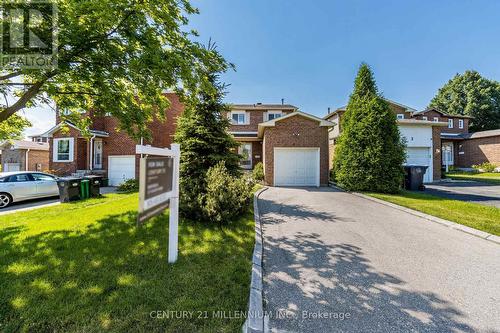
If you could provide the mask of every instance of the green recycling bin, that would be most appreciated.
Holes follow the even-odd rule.
[[[80,195],[81,199],[85,199],[89,198],[90,194],[90,181],[87,179],[82,179],[80,182]]]

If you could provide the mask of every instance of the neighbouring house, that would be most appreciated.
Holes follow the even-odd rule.
[[[2,151],[1,160],[2,170],[3,172],[14,171],[45,171],[49,169],[49,144],[47,143],[19,140],[11,140],[3,143],[0,147]]]
[[[469,133],[469,122],[472,117],[466,116],[446,114],[434,108],[414,113],[413,118],[443,122],[447,123],[447,126],[442,128],[440,136],[442,143],[442,166],[453,166],[457,167],[468,168],[474,165],[487,162],[500,166],[500,129],[494,130]]]
[[[405,165],[422,165],[428,167],[424,176],[424,182],[428,183],[442,179],[441,178],[441,130],[449,124],[441,119],[418,119],[413,116],[417,113],[417,110],[399,103],[386,99],[392,111],[396,114],[398,126],[402,137],[405,138],[407,147],[406,150],[407,157]],[[331,169],[334,155],[336,141],[342,131],[341,122],[342,117],[346,110],[346,105],[332,112],[329,112],[323,119],[337,123],[340,126],[336,126],[329,130],[328,144],[330,153],[329,158]]]
[[[84,136],[79,128],[72,123],[62,121],[59,112],[56,116],[56,125],[39,137],[49,137],[50,153],[50,169],[56,174],[62,176],[76,174],[98,174],[108,178],[110,186],[116,186],[128,179],[138,178],[139,169],[139,155],[135,154],[136,145],[141,143],[131,138],[126,132],[118,130],[119,120],[112,116],[95,116],[90,114],[92,125],[89,132],[91,136]],[[185,109],[176,93],[165,93],[171,103],[170,108],[165,111],[166,120],[154,120],[149,126],[153,137],[150,142],[143,141],[142,144],[150,144],[157,147],[170,147],[176,127],[177,119]]]
[[[329,178],[328,163],[329,158],[328,145],[328,129],[334,127],[334,123],[300,111],[294,105],[256,103],[258,104],[233,104],[228,116],[231,122],[230,132],[236,140],[240,143],[239,154],[243,156],[242,167],[246,169],[252,169],[258,161],[263,163],[266,184],[272,186],[327,186]]]
[[[44,134],[39,134],[41,135],[37,135],[27,136],[32,140],[30,141],[37,142],[44,142],[48,143],[49,139],[48,136],[44,136]]]

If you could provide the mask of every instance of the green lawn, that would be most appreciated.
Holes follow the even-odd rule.
[[[445,174],[447,178],[462,180],[472,180],[485,182],[497,184],[500,184],[500,173],[484,173],[464,172],[450,172]]]
[[[498,208],[443,198],[426,194],[404,191],[399,194],[394,195],[373,193],[366,193],[367,195],[426,213],[438,217],[458,223],[496,235],[500,235],[500,209]]]
[[[140,229],[136,229],[137,194],[112,194],[107,197],[0,216],[0,332],[100,332],[104,331],[121,332],[235,332],[240,330],[244,319],[220,319],[212,316],[212,311],[245,311],[247,307],[251,267],[251,258],[254,242],[254,224],[251,210],[227,227],[209,226],[199,223],[180,221],[179,260],[175,265],[168,265],[166,259],[168,214],[150,220]],[[166,311],[159,316],[165,316],[171,311],[193,311],[192,318],[150,318],[153,311]]]

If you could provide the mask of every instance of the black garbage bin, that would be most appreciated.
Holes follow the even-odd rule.
[[[103,177],[102,176],[94,175],[89,175],[84,177],[84,179],[86,179],[90,181],[89,188],[90,186],[90,197],[99,197],[100,195],[100,185]]]
[[[420,190],[424,190],[425,188],[423,184],[423,178],[428,166],[420,166],[413,165],[404,167],[405,171],[405,175],[404,184],[405,189],[413,191]]]
[[[80,200],[80,186],[81,178],[65,177],[63,178],[58,178],[57,182],[59,190],[60,198],[60,202],[68,202],[73,201]]]

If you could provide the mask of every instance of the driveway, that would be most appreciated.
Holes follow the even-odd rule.
[[[492,206],[500,208],[500,185],[484,183],[485,182],[465,181],[450,181],[446,182],[442,182],[434,184],[427,184],[425,192],[429,194],[439,196],[456,200],[467,201],[480,204]]]
[[[496,244],[446,227],[380,204],[330,188],[309,189],[269,188],[260,195],[259,206],[263,224],[264,246],[263,264],[265,311],[269,314],[268,327],[274,332],[500,332],[500,287],[500,246]]]

